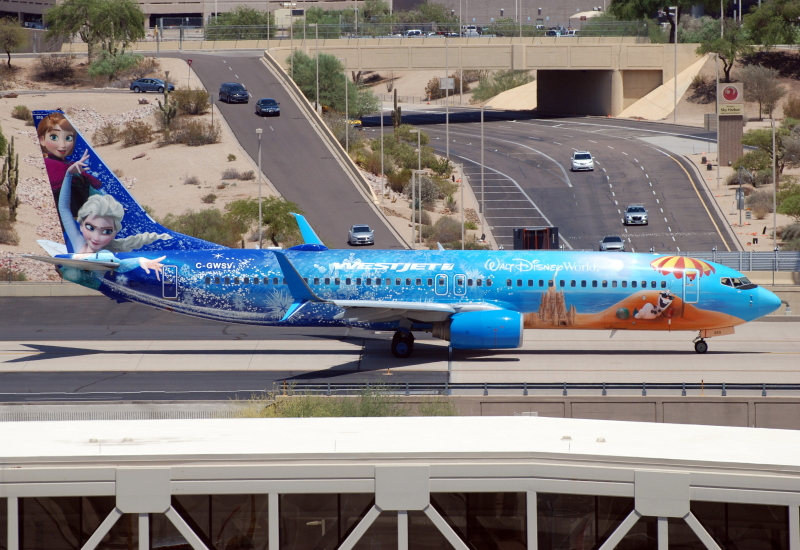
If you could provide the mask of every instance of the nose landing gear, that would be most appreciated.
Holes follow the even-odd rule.
[[[699,335],[694,341],[694,347],[696,352],[700,354],[705,354],[708,349],[708,345],[706,341]]]
[[[398,358],[406,358],[410,356],[413,350],[414,342],[414,335],[410,332],[396,331],[392,339],[391,350],[394,356]]]

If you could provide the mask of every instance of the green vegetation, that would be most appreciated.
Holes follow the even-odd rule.
[[[456,416],[458,412],[456,406],[451,400],[443,398],[426,398],[414,408],[405,404],[400,396],[391,393],[391,386],[382,386],[363,390],[354,396],[325,396],[307,393],[295,392],[290,388],[283,391],[273,391],[261,396],[255,396],[249,400],[237,402],[238,407],[237,416],[245,418],[299,418],[322,417],[394,417],[417,416]]]
[[[30,110],[27,106],[23,105],[18,105],[13,108],[11,116],[17,119],[22,120],[32,125],[33,121],[32,114]]]
[[[210,95],[205,89],[177,89],[170,94],[179,112],[183,114],[192,115],[202,115],[208,112],[210,105]]]
[[[248,6],[239,5],[232,11],[219,14],[209,20],[205,30],[205,40],[230,40],[265,39],[269,36],[274,36],[274,19],[271,13],[256,10]]]
[[[761,44],[768,48],[777,44],[796,44],[798,39],[798,19],[800,15],[800,0],[770,0],[753,7],[750,13],[744,17],[744,26],[749,36],[754,43]]]
[[[790,183],[781,187],[777,197],[778,205],[777,212],[791,217],[795,223],[800,223],[800,185],[794,183]]]
[[[761,65],[747,65],[738,71],[738,76],[744,85],[744,97],[746,101],[759,103],[759,118],[761,119],[763,110],[765,109],[770,119],[778,101],[787,94],[785,87],[778,81],[779,73],[776,69],[772,69]]]
[[[706,41],[702,42],[696,51],[700,55],[704,55],[710,53],[714,53],[718,55],[719,59],[723,64],[722,68],[724,73],[725,82],[731,82],[731,71],[736,61],[753,52],[749,36],[745,28],[737,22],[726,18],[724,26],[724,36],[715,35],[714,37],[707,37]]]
[[[269,197],[262,200],[262,221],[264,228],[263,239],[271,241],[272,245],[289,247],[303,243],[295,218],[290,214],[295,213],[301,214],[303,213],[297,204],[282,198]],[[258,226],[258,200],[253,198],[234,201],[225,207],[226,212],[225,217],[235,226],[241,229],[240,234],[251,228]],[[258,241],[257,229],[256,234],[251,239]]]
[[[106,77],[108,82],[112,82],[118,78],[120,74],[130,71],[138,65],[143,57],[139,54],[128,52],[110,52],[103,49],[99,55],[91,64],[88,71],[89,76],[94,77]]]
[[[0,48],[7,53],[7,64],[10,69],[11,66],[11,53],[21,46],[25,44],[27,40],[27,36],[21,23],[15,18],[5,17],[0,19]]]
[[[378,112],[380,105],[379,100],[372,91],[361,87],[345,77],[345,67],[333,56],[325,54],[319,54],[319,103],[326,109],[330,109],[338,113],[344,113],[346,105],[350,118],[359,118],[368,113]],[[307,98],[313,103],[316,99],[316,59],[309,56],[297,49],[289,59],[290,72],[295,82]],[[347,101],[345,101],[345,84],[347,91]]]
[[[485,101],[505,91],[534,81],[534,77],[527,71],[515,70],[508,70],[506,71],[499,71],[488,77],[480,80],[473,93],[473,99],[476,101]]]
[[[211,208],[199,211],[188,210],[179,215],[167,214],[159,223],[174,231],[229,247],[236,247],[240,243],[242,234],[246,231],[247,227],[238,223],[232,217],[224,215],[220,210]]]
[[[44,14],[44,21],[48,29],[47,39],[68,39],[77,33],[87,45],[90,65],[98,51],[103,51],[113,58],[120,56],[131,43],[144,38],[144,13],[136,0],[66,0],[46,10]]]

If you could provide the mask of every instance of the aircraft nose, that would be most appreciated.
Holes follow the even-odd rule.
[[[759,287],[758,300],[758,308],[759,316],[765,316],[775,311],[781,306],[782,302],[780,298],[772,292],[762,287]]]

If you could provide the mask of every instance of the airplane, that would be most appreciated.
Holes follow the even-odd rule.
[[[304,217],[295,213],[304,243],[287,249],[232,249],[171,231],[151,218],[60,111],[35,111],[34,118],[54,196],[65,233],[65,243],[38,241],[49,256],[27,256],[56,266],[64,279],[96,290],[118,302],[136,302],[192,316],[233,323],[284,326],[342,326],[394,332],[390,351],[400,359],[412,355],[415,332],[425,332],[449,342],[452,348],[471,350],[511,349],[521,347],[525,329],[566,329],[695,331],[694,348],[698,354],[708,350],[707,338],[733,334],[734,327],[767,315],[778,308],[782,300],[732,268],[691,257],[648,253],[552,251],[420,250],[328,249]]]

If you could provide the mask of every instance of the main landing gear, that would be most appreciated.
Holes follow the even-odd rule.
[[[694,341],[694,347],[696,352],[700,354],[706,353],[708,349],[708,345],[706,341],[699,335]]]
[[[395,357],[400,358],[406,358],[410,356],[413,350],[414,344],[414,335],[410,332],[396,331],[392,339],[391,350]]]

